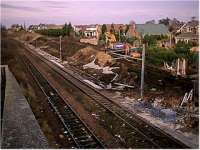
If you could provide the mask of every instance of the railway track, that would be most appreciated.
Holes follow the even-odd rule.
[[[126,133],[129,135],[123,137],[127,142],[129,138],[130,139],[132,140],[128,143],[127,147],[140,148],[188,148],[188,146],[187,146],[161,130],[160,129],[145,121],[140,117],[129,112],[129,111],[125,110],[111,100],[107,97],[92,87],[87,84],[83,81],[71,71],[66,69],[60,68],[59,68],[50,62],[46,59],[37,54],[31,54],[33,55],[37,55],[40,60],[41,61],[45,62],[50,68],[65,80],[69,82],[85,94],[92,99],[92,103],[98,108],[109,114],[114,118],[115,122],[117,122],[120,124],[125,124],[126,130],[125,128]],[[134,133],[132,134],[128,134],[129,133]]]
[[[61,103],[62,99],[57,92],[50,84],[45,78],[35,67],[27,58],[23,58],[22,60],[27,67],[40,87],[43,92],[46,96],[51,106],[61,121],[67,131],[68,136],[69,138],[68,139],[73,148],[104,148],[104,146],[90,130],[78,116],[73,110],[70,105],[65,102],[65,106]]]

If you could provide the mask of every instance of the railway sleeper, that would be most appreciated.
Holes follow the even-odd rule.
[[[81,136],[80,135],[76,137],[81,140],[89,139],[93,138],[89,135],[87,133],[85,136],[85,134]]]
[[[81,123],[80,122],[77,118],[73,119],[66,119],[66,121],[71,122]]]
[[[73,130],[73,134],[77,136],[78,137],[84,137],[85,136],[89,137],[90,135],[89,136],[87,131],[80,130],[82,131],[78,130]]]
[[[65,120],[69,122],[66,124],[68,124],[75,127],[77,126],[78,127],[83,126],[79,121],[78,123],[73,120],[71,121]]]
[[[74,136],[78,138],[76,139],[87,138],[85,137],[90,138],[91,138],[91,135],[87,132],[83,131],[85,132],[83,132],[79,130],[78,132],[78,130],[74,131],[76,132],[72,131]]]
[[[95,143],[97,142],[86,143],[82,142],[81,145],[81,147],[90,148],[95,148],[99,146]]]
[[[76,125],[71,125],[67,123],[66,123],[68,127],[72,130],[80,130],[81,127],[84,127],[80,124]]]
[[[67,116],[74,117],[75,115],[70,108],[69,112],[68,110],[67,112],[66,109],[63,110]]]
[[[85,135],[89,133],[86,131],[84,131],[79,128],[73,128],[69,127],[69,130],[73,132],[74,134],[79,135]]]
[[[84,143],[90,143],[95,141],[92,139],[78,139],[79,143],[84,144],[82,143],[86,144]]]
[[[90,139],[86,138],[88,139],[78,139],[79,143],[90,143],[94,141],[94,139]]]
[[[66,115],[70,117],[74,117],[76,115],[71,111],[72,112],[68,111],[67,112],[64,108],[63,112],[64,111]]]
[[[67,120],[65,121],[70,120],[75,120],[76,118],[74,115],[69,117],[68,114],[64,114],[63,116],[64,120]]]

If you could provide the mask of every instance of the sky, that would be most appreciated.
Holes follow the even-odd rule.
[[[70,22],[74,25],[83,24],[92,24],[115,23],[129,23],[132,19],[137,23],[144,23],[147,21],[154,19],[156,20],[168,17],[171,18],[176,18],[182,21],[188,21],[193,16],[198,17],[199,11],[198,13],[199,4],[198,0],[181,0],[183,1],[170,0],[166,1],[162,0],[150,1],[151,0],[133,1],[84,1],[50,0],[1,0],[1,23],[4,25],[9,26],[16,23],[29,25],[43,23],[62,24]]]

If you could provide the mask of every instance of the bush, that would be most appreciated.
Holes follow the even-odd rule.
[[[137,40],[137,38],[135,37],[129,37],[128,39],[127,37],[127,41],[126,39],[127,43],[131,44],[135,43],[133,42]]]
[[[173,49],[160,48],[154,47],[149,47],[146,51],[146,58],[147,62],[148,62],[155,65],[162,65],[164,61],[170,63],[178,58],[185,58],[188,62],[190,65],[194,65],[197,66],[198,64],[198,57],[199,57],[198,53],[192,52],[190,50],[191,46],[192,48],[192,43],[178,42]]]
[[[155,37],[151,35],[145,35],[143,41],[145,43],[149,46],[151,47],[156,45],[156,41],[157,42]]]
[[[150,48],[146,50],[146,58],[147,62],[148,62],[155,65],[161,65],[165,62],[171,63],[169,62],[171,62],[175,59],[177,58],[177,54],[171,49],[162,48],[158,48],[152,47],[154,48]]]
[[[73,34],[73,29],[71,24],[70,22],[67,26],[66,22],[64,26],[62,29],[48,29],[36,30],[34,31],[43,35],[52,36],[56,37],[61,36],[67,36],[65,35],[70,36],[71,34],[72,32]]]
[[[175,46],[174,50],[178,55],[185,56],[185,57],[190,53],[190,49],[192,46],[192,44],[190,43],[184,43],[186,42],[179,41]]]
[[[189,53],[188,57],[189,55],[188,60],[189,65],[190,64],[194,64],[198,65],[199,60],[199,56],[198,53],[193,52]]]
[[[157,43],[157,41],[165,40],[169,38],[168,37],[167,35],[148,35],[148,34],[144,36],[143,43],[149,44],[147,45],[150,47],[155,47]]]
[[[52,36],[57,37],[61,35],[64,36],[65,35],[63,29],[44,29],[42,30],[36,30],[35,32],[39,33],[43,35]]]

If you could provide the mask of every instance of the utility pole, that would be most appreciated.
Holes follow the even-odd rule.
[[[120,33],[120,29],[119,32],[119,42],[121,42]]]
[[[145,56],[145,44],[143,44],[142,57],[142,63],[141,76],[141,99],[143,99],[144,87],[144,70]]]
[[[62,57],[61,44],[61,40],[62,36],[59,36],[60,40],[60,59],[62,63]]]

